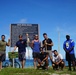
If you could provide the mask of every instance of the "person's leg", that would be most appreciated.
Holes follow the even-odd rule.
[[[34,58],[34,69],[38,68],[37,67],[36,62],[36,58]]]
[[[21,61],[22,69],[23,69],[25,65],[25,60],[23,60]]]
[[[56,63],[55,67],[56,65],[56,70],[59,70],[59,64],[57,65]]]
[[[69,69],[67,70],[71,71],[71,58],[69,53],[66,53],[66,60],[68,61],[68,65]]]
[[[70,56],[72,63],[73,69],[75,72],[75,56],[76,55],[72,54]]]
[[[40,66],[42,64],[40,59],[38,58],[37,57],[37,61]]]
[[[0,71],[2,68],[2,61],[0,61]]]
[[[61,69],[62,71],[64,67],[64,62],[62,61],[59,65],[59,66]]]
[[[37,67],[37,63],[36,63],[38,60],[38,53],[37,52],[33,52],[33,56],[34,62],[34,69],[38,68]]]
[[[73,71],[75,71],[75,61],[72,61],[73,67]]]
[[[38,70],[41,66],[41,64],[42,64],[40,59],[38,57],[37,59],[37,63],[38,61],[37,68]]]
[[[71,71],[71,61],[68,61],[69,70]]]
[[[48,58],[45,62],[45,68],[48,69]]]
[[[2,68],[2,62],[5,61],[5,53],[1,54],[0,55],[0,71]]]
[[[50,58],[51,63],[52,61],[52,51],[48,51],[48,55]]]
[[[21,65],[23,69],[25,66],[25,59],[26,61],[25,53],[21,53],[20,55],[19,53],[19,60],[21,61]]]
[[[2,55],[0,53],[0,71],[2,68]]]
[[[52,65],[54,71],[56,69],[56,65],[54,63]]]

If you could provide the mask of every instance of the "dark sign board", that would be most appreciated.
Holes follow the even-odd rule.
[[[31,42],[33,39],[35,34],[36,36],[36,34],[39,35],[39,28],[38,24],[11,24],[11,47],[14,47],[16,43],[19,39],[18,35],[19,37],[20,33],[23,37],[24,40],[26,38],[26,34],[28,34],[28,36]]]

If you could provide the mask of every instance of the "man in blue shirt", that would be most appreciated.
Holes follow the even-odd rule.
[[[66,53],[66,59],[68,62],[69,69],[71,72],[71,61],[73,65],[73,70],[75,70],[75,59],[74,48],[75,44],[73,40],[69,38],[71,37],[68,35],[66,35],[66,40],[63,45],[63,48]]]
[[[19,59],[21,62],[22,68],[24,68],[25,58],[26,60],[25,56],[26,50],[26,46],[27,44],[26,39],[22,39],[22,35],[19,35],[19,41],[17,41],[13,51],[14,53],[14,49],[15,51],[18,46],[18,49]]]

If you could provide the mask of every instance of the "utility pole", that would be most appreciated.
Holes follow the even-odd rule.
[[[58,31],[58,52],[60,52],[60,31]]]

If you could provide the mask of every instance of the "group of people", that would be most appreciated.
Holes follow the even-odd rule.
[[[48,69],[49,62],[48,61],[48,57],[49,57],[52,63],[52,66],[54,70],[57,70],[61,68],[62,71],[65,64],[65,61],[64,63],[63,58],[61,54],[57,52],[59,51],[56,50],[52,51],[53,42],[51,38],[48,38],[47,33],[43,33],[44,41],[43,39],[42,44],[41,46],[41,41],[39,40],[39,36],[37,35],[35,35],[33,40],[32,40],[31,44],[28,45],[31,47],[33,52],[34,66],[35,69],[38,68]],[[70,40],[70,35],[66,35],[66,40],[63,45],[63,48],[66,54],[66,59],[68,62],[69,69],[71,72],[72,68],[71,70],[71,64],[73,64],[73,69],[75,72],[75,60],[74,47],[75,45],[73,40],[71,38]],[[14,50],[12,50],[12,54],[16,49],[18,46],[18,54],[20,62],[21,62],[22,68],[24,68],[24,64],[25,64],[26,57],[25,52],[26,54],[26,48],[29,42],[28,39],[23,39],[21,34],[20,36],[19,34],[19,41],[16,42],[16,46],[15,44]],[[0,69],[2,69],[2,63],[5,59],[5,56],[6,46],[9,46],[10,44],[10,40],[9,38],[7,43],[5,40],[5,35],[3,35],[1,36],[0,45]]]

